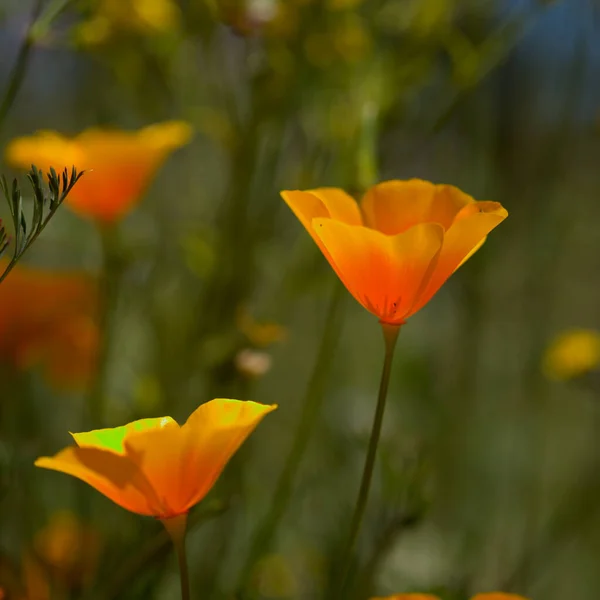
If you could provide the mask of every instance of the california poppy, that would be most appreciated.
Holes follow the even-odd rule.
[[[94,369],[99,338],[99,333],[95,317],[97,294],[97,285],[93,278],[82,272],[66,272],[40,269],[18,264],[0,286],[0,360],[20,370],[41,366],[50,382],[60,388],[79,388],[86,385]],[[0,261],[1,270],[5,261]]]
[[[68,205],[79,214],[93,218],[103,223],[111,223],[125,216],[140,200],[152,177],[171,152],[187,143],[191,137],[191,128],[186,122],[170,121],[149,126],[137,131],[128,131],[89,129],[72,138],[50,131],[41,131],[34,135],[13,140],[7,147],[6,158],[10,164],[28,169],[32,164],[46,171],[52,166],[58,171],[75,165],[79,170],[85,170],[86,174],[71,191],[67,200]]]
[[[166,520],[185,514],[208,493],[231,457],[267,413],[275,409],[275,405],[268,406],[253,402],[225,399],[215,399],[198,407],[182,427],[169,417],[142,419],[120,427],[72,434],[76,445],[65,448],[53,457],[41,457],[34,462],[36,466],[63,472],[81,479],[122,507],[133,512]]]
[[[377,184],[368,190],[359,205],[350,195],[338,188],[322,188],[306,191],[282,191],[281,195],[310,234],[350,293],[368,310],[379,318],[382,323],[399,326],[424,306],[445,282],[484,242],[488,233],[506,218],[507,212],[498,202],[478,202],[452,185],[435,185],[426,181],[413,179],[406,181],[393,180]]]

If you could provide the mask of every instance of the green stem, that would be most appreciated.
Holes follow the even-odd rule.
[[[294,487],[294,482],[320,411],[324,396],[324,389],[335,348],[340,333],[342,322],[342,302],[346,295],[345,288],[336,281],[336,287],[330,300],[323,333],[317,356],[302,405],[302,411],[289,454],[288,454],[265,517],[258,527],[250,543],[245,562],[238,580],[237,590],[241,591],[247,582],[255,562],[269,545],[288,506]]]
[[[186,555],[185,538],[187,527],[187,513],[167,519],[163,519],[162,522],[172,540],[177,556],[179,566],[181,585],[181,594],[182,600],[189,600],[190,596],[189,575]]]
[[[31,15],[30,22],[18,52],[16,60],[9,76],[8,84],[0,106],[0,128],[4,123],[6,118],[15,100],[26,74],[34,39],[32,35],[32,31],[39,16],[42,8],[43,0],[37,0],[33,7]]]
[[[95,428],[103,427],[105,418],[105,406],[107,375],[111,342],[114,331],[114,320],[118,298],[119,285],[124,267],[120,251],[120,247],[115,226],[100,228],[103,259],[102,273],[100,287],[98,327],[101,335],[97,359],[96,371],[90,392],[88,404],[91,426]]]
[[[382,426],[394,352],[400,328],[399,326],[382,323],[385,346],[385,353],[383,369],[381,377],[376,409],[359,492],[352,520],[349,539],[342,564],[342,576],[340,588],[340,598],[343,598],[351,567],[354,550],[363,519],[368,499]]]

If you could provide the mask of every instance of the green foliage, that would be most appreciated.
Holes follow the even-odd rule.
[[[2,256],[12,243],[13,251],[11,259],[0,277],[0,283],[5,278],[18,261],[31,246],[49,222],[84,172],[78,172],[74,165],[70,173],[65,169],[59,177],[52,166],[47,174],[47,182],[45,186],[42,172],[32,165],[27,177],[33,191],[33,207],[31,217],[27,218],[23,205],[23,197],[17,179],[13,179],[11,186],[3,175],[0,179],[0,186],[10,210],[13,227],[13,240],[9,235],[4,224],[0,222],[0,256]]]

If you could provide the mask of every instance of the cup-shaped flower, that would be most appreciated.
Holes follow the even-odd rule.
[[[41,457],[34,462],[36,466],[63,472],[81,479],[122,507],[135,513],[165,519],[185,514],[209,492],[228,461],[265,415],[275,409],[276,405],[269,406],[253,402],[227,399],[216,399],[199,406],[182,427],[169,417],[143,419],[121,427],[72,434],[77,446],[68,446],[53,457]]]
[[[377,184],[368,190],[359,205],[350,195],[338,188],[322,188],[305,191],[282,191],[281,195],[312,237],[351,294],[383,323],[399,325],[423,307],[447,280],[484,242],[488,233],[506,218],[507,212],[499,203],[475,200],[455,187],[448,185],[435,185],[426,181],[413,179],[406,181],[393,180]]]
[[[34,135],[15,139],[7,146],[6,161],[18,167],[28,168],[33,164],[45,171],[52,166],[57,171],[74,166],[86,172],[67,198],[68,205],[79,214],[93,218],[103,223],[111,223],[125,216],[140,200],[152,177],[171,152],[187,143],[191,137],[191,128],[186,122],[170,121],[149,126],[137,131],[89,129],[72,138],[50,131],[41,131]]]

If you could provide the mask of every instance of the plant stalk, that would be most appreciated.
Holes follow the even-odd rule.
[[[190,595],[189,576],[186,553],[185,542],[185,538],[187,527],[187,513],[170,518],[161,520],[173,542],[177,556],[180,574],[181,588],[181,594],[182,600],[190,600]]]
[[[354,549],[358,538],[367,505],[384,415],[392,364],[400,326],[382,323],[385,346],[385,353],[376,409],[358,496],[352,519],[349,539],[346,548],[342,565],[342,574],[339,598],[345,598],[344,593],[346,589],[353,560]]]

